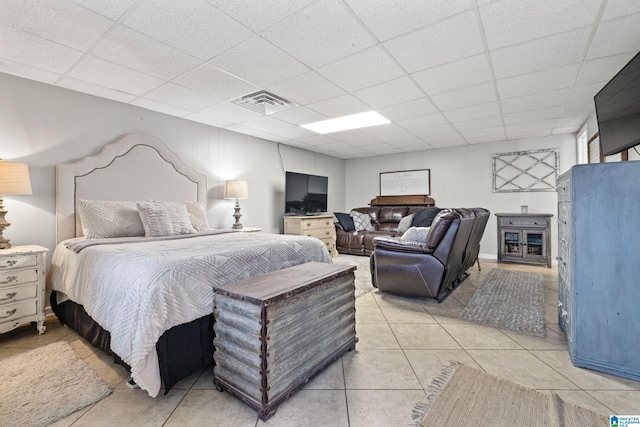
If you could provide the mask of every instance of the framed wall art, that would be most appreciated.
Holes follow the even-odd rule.
[[[556,191],[556,184],[558,176],[559,162],[559,150],[556,148],[528,151],[503,153],[493,154],[493,192],[549,192]]]
[[[384,172],[380,173],[380,196],[422,195],[431,195],[430,182],[430,169],[422,169],[420,170],[412,170],[402,171]]]

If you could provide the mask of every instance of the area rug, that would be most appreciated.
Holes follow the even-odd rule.
[[[340,254],[332,259],[335,264],[354,265],[358,268],[355,271],[355,292],[356,298],[366,294],[376,289],[371,285],[371,278],[369,260],[369,256],[361,256]]]
[[[0,392],[0,424],[10,426],[46,426],[74,412],[98,401],[110,394],[111,390],[85,363],[66,342],[58,342],[0,360],[0,384],[2,388]]]
[[[456,362],[452,362],[443,368],[439,376],[435,378],[427,391],[427,400],[416,405],[412,415],[415,425],[425,427],[460,426],[520,426],[579,427],[608,425],[608,418],[587,409],[565,402],[556,394],[547,395],[512,382]]]
[[[541,337],[546,337],[544,313],[544,291],[542,274],[538,273],[498,269],[493,269],[488,274],[482,285],[474,294],[459,316],[460,319]]]

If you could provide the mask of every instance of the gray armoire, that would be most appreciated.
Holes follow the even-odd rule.
[[[558,179],[558,254],[559,326],[567,335],[571,360],[574,365],[633,379],[640,380],[640,161],[576,165]]]

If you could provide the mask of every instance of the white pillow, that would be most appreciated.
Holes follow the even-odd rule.
[[[414,215],[410,214],[401,218],[397,228],[397,234],[404,234],[411,226],[413,219]]]
[[[411,227],[402,235],[401,239],[406,240],[414,241],[424,243],[426,243],[427,236],[429,231],[430,227]]]
[[[353,219],[356,232],[357,231],[374,231],[374,227],[371,223],[371,218],[368,214],[359,212],[355,210],[350,211],[350,215]]]
[[[206,213],[203,206],[199,202],[193,201],[187,201],[189,202],[184,202],[191,222],[193,227],[197,231],[202,231],[209,230]]]
[[[196,233],[196,231],[192,225],[186,206],[183,202],[144,201],[137,203],[138,212],[144,228],[145,236],[149,237],[154,236],[161,236]]]
[[[93,200],[77,200],[77,208],[80,218],[83,235],[90,239],[99,238],[132,237],[145,235],[145,231],[136,207],[136,202],[124,202]]]

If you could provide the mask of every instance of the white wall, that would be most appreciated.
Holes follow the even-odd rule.
[[[370,158],[346,160],[346,209],[368,205],[371,199],[379,195],[379,172],[421,169],[430,169],[432,195],[438,207],[484,207],[491,211],[491,216],[481,242],[481,257],[497,258],[497,225],[494,213],[520,213],[520,205],[528,205],[529,213],[552,213],[552,260],[557,256],[557,196],[555,192],[536,192],[492,193],[492,154],[550,148],[559,148],[560,173],[565,172],[576,163],[576,135],[570,134],[495,143],[491,143]]]
[[[215,228],[230,227],[235,220],[232,216],[234,201],[221,199],[225,179],[241,179],[249,181],[249,200],[241,200],[242,214],[241,222],[246,226],[261,227],[264,232],[280,233],[283,227],[284,197],[284,171],[289,169],[329,177],[329,207],[331,211],[344,209],[344,160],[283,145],[135,107],[0,73],[0,158],[11,161],[23,162],[29,165],[33,194],[22,196],[5,196],[5,206],[8,211],[7,219],[12,225],[3,233],[14,245],[39,244],[53,250],[55,246],[55,164],[75,161],[89,155],[96,155],[103,145],[112,142],[124,134],[133,132],[149,134],[160,139],[188,165],[197,171],[208,175],[208,217],[210,226]]]

